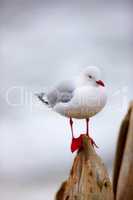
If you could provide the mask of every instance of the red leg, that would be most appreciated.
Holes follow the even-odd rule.
[[[87,118],[86,121],[86,133],[88,137],[89,135],[89,118]]]
[[[87,118],[86,121],[86,134],[89,138],[91,144],[97,148],[98,148],[98,147],[92,138],[90,137],[89,132],[89,118]]]
[[[80,149],[82,141],[82,137],[80,136],[77,138],[74,137],[73,126],[73,121],[71,117],[69,122],[70,122],[71,131],[72,135],[71,149],[71,151],[72,153],[77,150]]]
[[[72,136],[72,140],[74,138],[73,125],[73,121],[71,117],[70,120],[71,121],[69,121],[71,129]]]

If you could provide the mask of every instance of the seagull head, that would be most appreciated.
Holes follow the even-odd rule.
[[[103,81],[101,80],[101,76],[100,69],[98,67],[94,66],[89,66],[91,67],[86,67],[82,72],[82,82],[85,84],[87,84],[95,86],[100,86],[104,87],[105,86]]]

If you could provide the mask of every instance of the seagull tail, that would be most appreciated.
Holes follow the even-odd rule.
[[[38,93],[36,94],[35,94],[41,102],[48,106],[49,106],[49,101],[48,103],[47,95],[44,93]]]

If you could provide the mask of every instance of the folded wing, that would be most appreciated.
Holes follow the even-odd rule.
[[[75,86],[74,82],[70,81],[64,81],[62,82],[54,88],[48,92],[46,93],[42,93],[37,95],[40,100],[47,105],[51,107],[53,107],[58,103],[68,103],[73,97],[74,92],[75,88]]]

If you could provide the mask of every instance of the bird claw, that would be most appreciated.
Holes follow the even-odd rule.
[[[99,148],[95,142],[91,137],[89,137],[90,143],[91,143],[93,147]]]
[[[78,138],[74,138],[72,139],[71,148],[71,152],[73,153],[77,150],[81,149],[82,147],[82,136],[86,134],[81,134]],[[93,139],[89,137],[89,140],[93,147],[99,148],[96,144]]]

